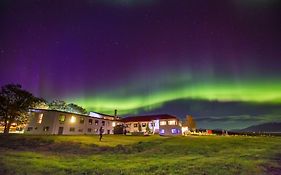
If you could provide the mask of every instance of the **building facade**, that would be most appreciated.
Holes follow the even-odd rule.
[[[125,126],[126,132],[149,132],[153,134],[168,135],[181,135],[182,133],[181,128],[181,124],[180,120],[176,117],[172,115],[164,114],[158,114],[156,115],[133,116],[121,119],[121,122],[123,122]]]
[[[113,134],[113,130],[114,126],[118,124],[119,120],[114,116],[93,112],[90,113],[90,115],[85,115],[73,113],[54,110],[42,109],[33,109],[29,111],[30,118],[29,116],[29,121],[27,125],[24,130],[24,133],[31,134],[43,134],[66,135],[71,135],[94,134],[99,134],[100,127],[104,128],[103,129],[103,134]]]

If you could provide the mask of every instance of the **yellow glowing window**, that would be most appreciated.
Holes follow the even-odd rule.
[[[41,124],[42,123],[43,115],[44,114],[39,114],[37,123]]]
[[[112,126],[115,127],[116,125],[116,123],[114,122],[112,122]]]
[[[76,117],[75,116],[71,116],[70,122],[73,123],[77,122],[76,121]]]
[[[62,125],[65,121],[66,116],[64,115],[59,115],[59,121]]]
[[[160,121],[160,125],[166,125],[166,121]]]
[[[168,125],[176,125],[176,121],[174,120],[170,120],[169,122],[168,120]]]

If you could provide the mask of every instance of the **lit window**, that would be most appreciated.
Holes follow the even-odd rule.
[[[155,125],[155,123],[151,123],[151,127],[154,127]]]
[[[46,125],[44,128],[43,126],[43,131],[48,131],[49,129],[48,125],[47,127]]]
[[[167,122],[165,121],[160,121],[160,125],[166,125]]]
[[[75,132],[75,128],[73,127],[71,127],[69,131],[71,132]]]
[[[168,120],[168,125],[176,125],[176,121],[174,120],[170,120],[169,122]]]
[[[89,124],[92,125],[93,121],[92,119],[89,119]]]
[[[98,125],[99,121],[97,120],[95,120],[95,125]]]
[[[71,116],[70,122],[73,123],[77,122],[76,121],[76,117],[75,116]]]
[[[112,122],[112,126],[115,127],[116,125],[116,123],[114,122]]]
[[[142,127],[145,127],[146,125],[146,123],[142,123]]]
[[[163,134],[165,133],[164,129],[160,129],[160,132],[158,133]]]
[[[59,117],[59,121],[62,125],[65,121],[65,117],[66,119],[65,115],[60,115]]]
[[[177,132],[178,134],[177,129],[171,129],[172,134],[177,134]]]
[[[80,124],[84,124],[84,117],[80,117]]]
[[[39,114],[37,123],[41,124],[42,122],[43,116],[42,112],[41,114]]]
[[[105,126],[105,121],[102,121],[102,126]]]
[[[138,125],[136,122],[134,125],[135,128],[139,126]]]

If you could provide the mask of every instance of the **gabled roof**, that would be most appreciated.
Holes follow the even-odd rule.
[[[146,115],[136,116],[132,116],[126,117],[121,119],[121,122],[133,122],[148,121],[154,120],[165,119],[177,119],[177,117],[172,115],[166,114],[156,114],[154,115]]]

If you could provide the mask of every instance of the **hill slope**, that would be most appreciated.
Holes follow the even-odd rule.
[[[238,130],[241,132],[281,132],[281,122],[275,122],[271,123],[267,123],[251,126],[244,129]]]

